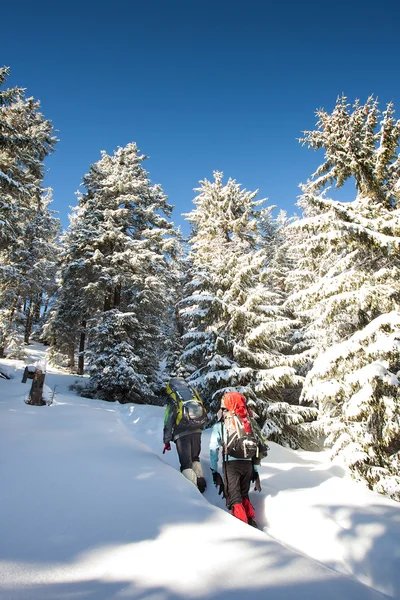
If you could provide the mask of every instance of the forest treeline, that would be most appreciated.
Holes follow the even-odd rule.
[[[40,113],[40,104],[19,87],[7,88],[8,68],[1,68],[0,79],[0,357],[23,358],[25,346],[35,339],[49,345],[49,357],[75,373],[87,375],[79,392],[89,397],[122,402],[155,402],[166,377],[176,374],[188,378],[204,397],[212,421],[224,391],[240,390],[248,399],[259,424],[268,439],[290,447],[317,450],[326,446],[347,465],[353,475],[375,490],[400,501],[400,310],[400,121],[396,119],[392,102],[380,108],[376,97],[350,103],[342,94],[331,113],[318,109],[315,130],[303,132],[302,144],[323,153],[323,162],[303,185],[298,202],[299,216],[290,217],[236,182],[217,171],[196,188],[191,211],[185,215],[192,228],[187,240],[172,221],[173,210],[160,184],[153,184],[144,166],[146,159],[133,141],[89,166],[66,232],[51,209],[52,192],[44,187],[44,161],[58,143],[51,123]],[[342,202],[329,198],[329,187],[342,187],[350,178],[355,184],[355,197]]]

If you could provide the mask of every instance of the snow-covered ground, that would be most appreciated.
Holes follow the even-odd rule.
[[[46,384],[51,388],[57,385],[55,402],[50,406],[36,407],[23,404],[31,383],[21,384],[24,362],[1,360],[0,368],[14,375],[11,380],[0,379],[0,600],[88,600],[135,599],[158,600],[183,598],[297,600],[365,600],[400,597],[400,504],[372,492],[347,477],[339,465],[330,463],[325,453],[295,452],[273,444],[261,468],[262,494],[250,493],[262,531],[255,530],[230,516],[209,477],[208,430],[203,433],[202,463],[209,486],[203,496],[180,474],[175,448],[162,456],[162,425],[164,409],[160,407],[116,404],[79,398],[68,387],[76,378],[56,369],[47,369]],[[31,363],[44,357],[44,348],[33,345]]]

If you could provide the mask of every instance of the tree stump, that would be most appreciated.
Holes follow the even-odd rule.
[[[45,377],[45,373],[43,373],[41,369],[36,369],[32,383],[28,402],[33,405],[40,406],[47,404],[43,399],[43,389]]]

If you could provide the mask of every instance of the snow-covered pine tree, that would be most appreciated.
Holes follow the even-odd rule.
[[[254,200],[258,192],[248,192],[230,178],[224,187],[222,173],[214,171],[214,182],[204,180],[200,182],[201,187],[196,189],[198,196],[194,199],[195,209],[185,216],[192,226],[192,234],[189,239],[191,250],[189,257],[190,279],[186,286],[186,295],[180,303],[180,312],[186,331],[184,335],[185,350],[180,360],[191,375],[190,379],[203,396],[211,401],[211,407],[215,414],[218,409],[218,402],[223,391],[234,387],[249,396],[251,390],[248,385],[252,378],[252,368],[243,367],[235,361],[233,330],[241,328],[241,323],[246,319],[245,312],[240,310],[245,300],[243,285],[254,273],[256,266],[252,264],[260,239],[255,212],[260,203]]]
[[[29,338],[32,307],[38,305],[38,299],[45,290],[42,285],[49,273],[49,267],[46,261],[52,254],[52,250],[46,251],[47,246],[54,248],[54,233],[58,226],[57,222],[48,210],[48,205],[43,188],[44,162],[45,157],[52,152],[56,141],[50,121],[46,120],[40,112],[40,103],[31,98],[25,98],[25,90],[17,87],[0,92],[0,211],[2,216],[0,224],[0,356],[6,346],[13,345],[13,352],[20,352],[24,336],[22,329],[25,324],[25,340]],[[40,275],[36,269],[36,276],[40,278],[34,282],[31,259],[40,245],[45,255],[41,265],[46,272]],[[9,68],[2,68],[0,72],[0,85],[4,84],[9,72]],[[42,230],[44,218],[50,230]]]
[[[36,333],[40,336],[44,318],[42,308],[55,292],[59,250],[58,242],[59,226],[59,221],[49,208],[52,198],[51,189],[45,195],[38,199],[36,207],[31,207],[31,220],[26,225],[24,236],[7,250],[9,262],[12,268],[3,267],[7,277],[4,283],[0,313],[0,320],[2,327],[8,355],[14,357],[24,357],[24,344],[29,344],[31,334],[34,328]]]
[[[268,261],[274,254],[275,231],[268,217],[273,208],[261,208],[266,200],[255,200],[257,193],[244,190],[232,178],[223,186],[223,173],[215,172],[213,182],[203,180],[194,201],[196,208],[186,216],[192,224],[190,263],[190,279],[186,287],[186,296],[180,303],[180,310],[186,329],[183,339],[186,345],[181,361],[190,374],[190,380],[205,398],[211,400],[211,411],[216,414],[221,396],[225,391],[236,389],[246,396],[265,432],[287,444],[294,445],[293,426],[302,422],[301,412],[307,413],[307,408],[297,408],[284,401],[284,387],[298,388],[300,381],[294,368],[289,366],[283,352],[290,352],[289,341],[293,324],[290,319],[279,307],[282,301],[278,286],[274,287],[272,262],[268,267]]]
[[[92,166],[83,180],[86,192],[79,197],[79,204],[72,227],[66,238],[68,260],[63,275],[63,284],[72,288],[71,276],[74,280],[78,272],[75,308],[79,317],[75,324],[75,332],[82,328],[82,322],[86,323],[88,344],[86,353],[92,386],[99,396],[112,400],[129,401],[153,392],[157,388],[160,353],[164,342],[162,332],[171,299],[171,258],[175,251],[176,242],[173,224],[167,219],[172,211],[160,186],[152,185],[142,164],[146,157],[139,153],[135,143],[118,149],[112,157],[103,152],[101,160]],[[66,311],[65,302],[58,303],[58,314]]]
[[[165,325],[164,333],[165,345],[166,346],[161,365],[161,379],[165,382],[172,376],[186,377],[188,374],[180,362],[180,358],[184,348],[182,337],[184,333],[184,326],[179,311],[179,302],[183,295],[183,291],[188,279],[188,263],[187,258],[188,250],[186,242],[182,237],[180,229],[178,229],[178,235],[179,245],[177,245],[177,252],[171,264],[171,294],[174,301],[169,310],[169,316]],[[160,392],[160,396],[164,397],[164,382],[163,388]]]
[[[61,236],[59,280],[54,302],[44,328],[44,337],[50,345],[48,352],[49,359],[55,363],[64,363],[72,372],[77,370],[78,374],[83,374],[84,367],[83,352],[85,348],[86,328],[86,320],[99,310],[100,302],[96,303],[95,298],[86,292],[94,278],[91,263],[86,260],[90,251],[87,247],[89,236],[83,213],[78,206],[72,209],[68,231]]]
[[[302,187],[303,193],[298,203],[304,212],[304,218],[292,223],[291,256],[298,261],[301,277],[289,275],[287,283],[292,293],[286,302],[304,322],[304,338],[314,345],[315,362],[306,378],[302,396],[304,402],[313,402],[319,409],[319,425],[328,445],[348,464],[356,477],[364,479],[370,487],[400,500],[399,458],[400,442],[400,404],[399,400],[400,334],[398,315],[400,304],[400,230],[399,191],[400,161],[396,152],[400,137],[400,122],[394,120],[392,103],[380,116],[377,101],[371,96],[363,106],[357,100],[351,108],[342,95],[331,115],[322,110],[318,111],[318,130],[305,132],[302,142],[313,148],[325,150],[325,161]],[[340,188],[350,176],[354,178],[358,196],[351,202],[340,202],[327,198],[326,184],[333,183]]]
[[[42,197],[38,199],[36,209],[32,211],[31,219],[26,228],[24,237],[26,245],[19,254],[19,260],[13,261],[14,268],[19,270],[20,276],[19,294],[24,306],[25,320],[24,342],[28,344],[34,325],[39,326],[43,320],[41,316],[42,307],[54,294],[57,286],[56,282],[57,272],[59,265],[59,244],[58,239],[60,228],[59,219],[55,217],[54,212],[49,207],[52,201],[52,190],[48,189]]]
[[[317,417],[317,410],[308,404],[298,405],[304,377],[309,361],[309,348],[302,336],[301,321],[297,319],[294,311],[285,303],[287,296],[286,281],[293,268],[292,261],[287,258],[287,231],[292,219],[288,219],[285,212],[281,211],[276,219],[266,227],[262,224],[263,231],[269,232],[264,242],[267,258],[259,274],[259,282],[254,289],[250,290],[246,304],[257,315],[244,341],[248,356],[254,355],[248,364],[258,367],[254,392],[263,402],[259,405],[258,410],[264,434],[271,440],[292,448],[316,449],[315,435],[309,424]]]
[[[36,199],[42,195],[42,186],[44,171],[44,160],[53,150],[57,139],[53,134],[53,128],[51,122],[45,119],[40,112],[40,102],[36,101],[31,97],[25,99],[25,90],[17,87],[0,91],[0,210],[2,217],[0,225],[0,249],[5,249],[24,233],[24,227],[29,219],[31,209],[35,207]],[[0,87],[4,84],[9,73],[9,68],[0,68]]]

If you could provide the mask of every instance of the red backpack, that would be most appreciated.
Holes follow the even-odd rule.
[[[224,454],[240,459],[259,457],[259,446],[258,441],[254,433],[250,418],[252,415],[250,410],[247,406],[245,397],[238,392],[228,392],[224,394],[221,404],[221,407],[226,409],[223,413],[222,423],[226,430],[227,435],[227,439],[224,445]]]

